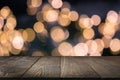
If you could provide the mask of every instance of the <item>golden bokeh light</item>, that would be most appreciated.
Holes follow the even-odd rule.
[[[11,14],[11,11],[9,7],[8,6],[4,6],[0,11],[1,16],[5,19]]]
[[[70,55],[72,52],[73,48],[71,44],[67,42],[62,42],[58,47],[58,49],[59,53],[63,56],[70,56]]]
[[[40,22],[37,22],[35,23],[33,29],[34,27],[35,32],[40,33],[44,31],[45,27],[43,23],[39,21]]]
[[[89,56],[102,56],[100,52],[93,52],[95,53],[90,53]]]
[[[51,5],[52,7],[56,9],[61,8],[63,4],[62,0],[48,0],[48,1]]]
[[[71,21],[77,21],[79,17],[79,15],[77,11],[71,11],[68,16]]]
[[[42,0],[27,0],[27,5],[29,8],[32,7],[38,7],[42,5]]]
[[[104,48],[104,43],[102,39],[95,39],[95,43],[96,42],[98,47],[97,50],[98,52],[102,52]]]
[[[88,40],[93,38],[95,34],[93,29],[91,28],[87,29],[84,29],[83,33],[83,37]]]
[[[66,27],[71,23],[70,19],[68,17],[60,15],[58,18],[58,22],[61,26]]]
[[[107,14],[106,22],[107,21],[111,23],[117,23],[118,21],[118,13],[116,11],[110,10]]]
[[[37,12],[37,8],[35,7],[30,7],[32,8],[27,8],[27,11],[28,15],[35,15]]]
[[[93,22],[89,17],[85,16],[84,17],[80,17],[79,22],[79,26],[82,28],[91,28],[93,26]]]
[[[44,12],[41,11],[37,12],[36,17],[37,20],[43,22],[44,22],[43,13]]]
[[[36,36],[35,37],[35,32],[32,30],[34,29],[28,28],[24,30],[22,35],[24,40],[25,41],[32,42],[34,40]]]
[[[75,46],[74,46],[73,50],[74,48],[74,53],[75,55],[73,56],[87,56],[88,52],[88,48],[87,44],[83,43],[79,43]]]
[[[16,18],[14,16],[10,16],[7,18],[6,27],[10,30],[14,30],[17,24]]]
[[[45,12],[43,16],[44,20],[47,22],[53,22],[57,21],[59,13],[55,10],[49,10]]]
[[[101,22],[101,20],[100,16],[96,15],[93,15],[91,18],[92,21],[93,19],[93,24],[94,26],[98,26]]]
[[[114,40],[113,38],[110,42],[110,47],[111,51],[116,52],[118,52],[120,49],[120,40],[116,38]]]
[[[4,24],[4,20],[1,16],[0,19],[0,28],[1,30]]]
[[[109,48],[111,39],[105,38],[107,37],[102,37],[103,43],[104,41],[104,46],[105,48]]]
[[[86,43],[88,47],[88,53],[91,54],[89,53],[93,53],[97,52],[98,47],[97,43],[93,40],[88,40]]]
[[[15,49],[22,49],[23,45],[24,45],[24,41],[22,37],[23,36],[15,36],[13,39],[12,44]]]
[[[64,40],[65,38],[65,33],[63,29],[59,27],[55,27],[51,29],[51,33],[50,34],[52,39],[56,42],[60,42]]]

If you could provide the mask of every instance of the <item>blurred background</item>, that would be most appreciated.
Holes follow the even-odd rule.
[[[111,10],[113,10],[119,13],[120,7],[120,0],[88,0],[61,0],[64,2],[68,2],[71,6],[70,10],[72,10],[77,11],[79,15],[85,14],[89,17],[90,17],[95,14],[100,16],[101,20],[101,22],[105,22],[106,17],[108,12]],[[27,0],[0,0],[0,9],[5,6],[9,6],[9,7],[12,11],[16,18],[17,22],[17,26],[15,28],[16,30],[23,29],[32,28],[33,30],[33,25],[37,22],[36,15],[29,15],[27,11],[28,6],[27,5]],[[36,51],[37,51],[39,52],[35,54],[37,55],[41,52],[38,51],[41,51],[47,56],[47,55],[49,56],[53,55],[51,54],[53,50],[56,47],[53,45],[58,45],[57,43],[53,44],[53,42],[49,36],[50,36],[50,29],[52,29],[48,27],[53,26],[57,26],[57,24],[51,24],[44,22],[44,25],[47,26],[48,34],[48,35],[47,39],[43,39],[43,41],[41,41],[41,37],[35,32],[35,38],[32,42],[28,43],[27,42],[25,43],[28,49],[24,51],[21,51],[21,53],[17,55],[26,56],[30,56]],[[69,36],[66,41],[70,43],[74,46],[78,43],[78,40],[73,38],[78,32],[78,31],[81,32],[75,28],[75,22],[71,22],[69,26],[69,27],[65,28],[69,31]],[[119,56],[120,54],[119,55],[120,51],[119,53],[118,51],[116,55],[112,54],[110,48],[104,48],[102,52],[102,56]],[[98,28],[94,27],[93,28],[95,32],[95,35],[93,39],[100,38],[102,38],[102,35],[98,33]],[[120,31],[118,30],[113,37],[114,38],[120,39]],[[42,0],[42,4],[38,9],[41,10],[42,5],[49,3],[48,2],[48,0]],[[13,55],[12,53],[11,55]]]

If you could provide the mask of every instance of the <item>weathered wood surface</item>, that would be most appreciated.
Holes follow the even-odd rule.
[[[71,77],[82,78],[120,78],[120,57],[118,56],[112,56],[114,57],[108,56],[110,57],[0,57],[0,77],[24,77],[22,78],[29,77],[62,77],[62,78],[66,77],[71,78]]]

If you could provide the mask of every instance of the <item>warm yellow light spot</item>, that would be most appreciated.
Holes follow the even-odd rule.
[[[51,33],[50,34],[52,39],[56,42],[60,42],[64,40],[65,38],[65,34],[63,29],[59,27],[55,27],[51,29]]]
[[[3,48],[0,44],[0,56],[4,56],[4,53]]]
[[[62,9],[65,8],[71,9],[71,6],[69,2],[65,1],[64,0],[62,7]]]
[[[104,47],[107,48],[109,48],[111,39],[109,39],[105,37],[102,38],[102,39],[104,43]]]
[[[120,40],[116,38],[114,40],[113,38],[110,42],[110,47],[111,51],[116,52],[120,50]]]
[[[71,44],[67,42],[62,42],[58,47],[58,49],[59,53],[63,56],[70,56],[71,53],[73,48]]]
[[[69,13],[69,17],[71,21],[77,21],[79,17],[79,15],[77,11],[72,11]]]
[[[83,37],[88,40],[93,38],[95,34],[93,29],[91,28],[89,29],[85,29],[83,32]]]
[[[74,46],[73,50],[74,48],[74,52],[75,56],[87,56],[88,52],[88,48],[87,44],[83,43],[79,43],[75,46]]]
[[[90,53],[89,56],[102,56],[100,52],[93,52],[95,53]]]
[[[32,53],[32,56],[45,56],[45,53],[41,51],[36,51]]]
[[[107,16],[106,20],[111,23],[117,23],[118,19],[118,15],[117,12],[116,12],[112,10],[107,13]]]
[[[10,30],[14,30],[17,24],[16,18],[14,16],[10,16],[7,18],[6,27]]]
[[[61,15],[60,17],[59,15],[58,22],[59,24],[64,27],[68,26],[71,22],[69,18]]]
[[[101,20],[100,16],[96,15],[93,15],[91,18],[92,21],[93,19],[93,25],[98,26],[100,24]]]
[[[108,23],[107,22],[104,26],[103,31],[103,35],[107,38],[112,38],[113,37],[115,33],[115,29],[114,26]]]
[[[44,22],[43,16],[43,12],[42,11],[38,11],[40,12],[37,12],[36,17],[37,20],[43,22]]]
[[[35,7],[30,7],[32,8],[27,8],[27,11],[28,15],[35,15],[37,12],[37,8]]]
[[[4,31],[0,36],[0,42],[2,45],[6,45],[6,44],[8,41],[8,37],[6,33]]]
[[[82,28],[91,28],[93,25],[93,21],[88,17],[80,17],[79,22],[79,26]]]
[[[53,10],[53,9],[50,4],[45,4],[44,6],[43,4],[42,11],[45,12],[49,10]]]
[[[0,28],[1,30],[4,24],[4,20],[1,16],[0,19]]]
[[[23,37],[24,41],[32,42],[35,38],[36,36],[35,37],[35,32],[32,30],[34,29],[28,28],[27,29],[23,31]]]
[[[0,13],[5,20],[9,15],[10,15],[11,11],[9,7],[8,6],[5,6],[1,9]]]
[[[39,33],[43,32],[45,28],[43,23],[39,21],[38,23],[37,21],[34,25],[34,27],[33,27],[36,32]]]
[[[102,52],[104,48],[104,43],[102,39],[96,39],[95,42],[96,42],[98,47],[97,50],[98,52]]]
[[[63,4],[62,0],[48,0],[49,2],[52,6],[52,7],[57,9],[62,7]]]
[[[19,55],[21,51],[22,50],[16,49],[12,47],[10,51],[11,54],[15,55]]]
[[[68,17],[70,12],[70,9],[68,8],[62,8],[60,14],[60,15],[64,17]]]
[[[90,53],[94,53],[97,52],[98,45],[97,44],[94,40],[89,40],[85,43],[88,45],[88,51],[89,55]]]
[[[28,7],[37,7],[41,6],[42,2],[42,0],[27,0],[27,3]]]
[[[43,18],[44,18],[45,21],[49,22],[53,22],[57,21],[59,13],[55,10],[47,10],[49,11],[45,11],[47,12],[45,13]]]

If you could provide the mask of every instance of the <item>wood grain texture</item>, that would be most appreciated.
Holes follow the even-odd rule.
[[[88,62],[89,65],[102,77],[100,78],[109,78],[107,77],[112,78],[119,78],[120,76],[120,64],[117,62],[115,60],[115,63],[113,58],[113,61],[111,61],[104,58],[106,57],[91,57],[91,58]],[[115,57],[114,56],[114,58],[115,58]]]
[[[87,63],[86,64],[84,60],[88,60],[88,57],[83,57],[85,58],[81,57],[62,57],[61,60],[61,77],[73,77],[88,78],[92,78],[90,77],[95,78],[93,77],[98,78],[100,77]]]
[[[30,66],[34,64],[34,62],[39,58],[35,57],[3,57],[5,58],[0,58],[1,62],[0,60],[0,64],[2,64],[0,67],[0,77],[21,77],[27,69],[29,69]]]
[[[33,66],[27,71],[23,77],[23,78],[28,77],[60,77],[61,70],[60,66],[61,68],[60,63],[61,65],[61,58],[59,57],[42,57],[33,65],[35,66]]]
[[[120,66],[119,61],[120,63],[120,57],[118,56],[111,57],[107,56],[109,57],[0,57],[0,77],[20,77],[24,78],[29,77],[60,77],[65,78],[63,77],[72,78],[70,77],[79,78],[120,78]]]

